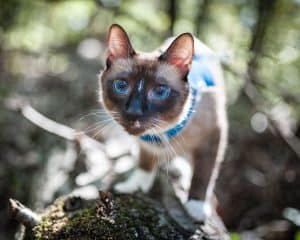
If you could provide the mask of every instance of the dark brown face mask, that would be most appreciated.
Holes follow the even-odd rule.
[[[104,105],[108,111],[113,111],[119,113],[120,117],[117,121],[124,127],[127,132],[134,135],[140,135],[149,129],[160,128],[164,131],[178,123],[178,119],[181,114],[189,93],[189,86],[186,80],[186,77],[192,62],[194,48],[192,35],[185,33],[176,38],[165,52],[159,56],[151,57],[142,53],[137,53],[133,48],[125,31],[118,25],[112,25],[109,31],[108,38],[108,48],[107,67],[101,77],[101,82]]]

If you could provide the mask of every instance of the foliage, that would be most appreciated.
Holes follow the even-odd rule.
[[[272,199],[273,207],[271,216],[281,217],[283,208],[290,207],[300,208],[297,187],[299,187],[299,156],[295,156],[295,150],[299,152],[300,118],[300,30],[300,0],[188,0],[184,1],[174,0],[163,1],[131,0],[9,0],[1,2],[0,13],[0,120],[1,127],[0,140],[1,149],[0,158],[0,205],[5,207],[8,196],[13,196],[27,203],[37,202],[41,205],[47,203],[36,196],[37,181],[46,171],[51,154],[67,147],[63,142],[38,130],[4,107],[8,98],[15,95],[25,96],[35,107],[51,118],[72,126],[77,129],[88,129],[94,121],[88,118],[83,122],[78,119],[92,110],[100,108],[97,102],[97,74],[103,65],[105,53],[105,40],[108,27],[115,22],[121,24],[128,32],[136,49],[146,51],[155,49],[166,37],[188,31],[192,32],[216,52],[224,65],[226,85],[228,94],[229,116],[231,128],[228,168],[224,174],[225,179],[224,184],[233,183],[232,191],[238,189],[237,182],[241,181],[243,191],[245,186],[255,186],[259,194],[247,191],[234,196],[235,201],[251,195],[257,202],[252,201],[252,206],[237,204],[237,217],[230,221],[230,226],[241,226],[253,227],[258,225],[241,220],[260,199]],[[248,83],[256,90],[250,91],[252,98],[246,97]],[[5,223],[0,223],[0,229],[11,230]],[[284,192],[284,196],[274,195],[279,188]],[[233,233],[232,239],[241,239],[241,235]],[[229,189],[228,185],[222,189]],[[297,233],[295,239],[300,238]]]

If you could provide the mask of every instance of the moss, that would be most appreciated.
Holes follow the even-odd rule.
[[[77,210],[69,212],[64,210],[64,199],[57,200],[50,208],[46,210],[41,223],[34,228],[35,239],[39,240],[44,239],[59,239],[86,240],[90,239],[121,240],[132,240],[136,239],[151,240],[159,239],[166,240],[175,240],[187,239],[189,233],[177,229],[180,229],[172,219],[167,214],[166,210],[158,203],[143,196],[136,195],[132,196],[125,195],[115,196],[115,199],[107,202],[96,201],[88,207],[81,208]]]

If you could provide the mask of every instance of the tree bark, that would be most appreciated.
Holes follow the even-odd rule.
[[[134,239],[153,240],[157,239],[174,240],[225,240],[230,239],[221,220],[215,214],[203,224],[196,224],[187,216],[173,192],[170,186],[166,188],[167,180],[163,173],[157,180],[152,194],[160,192],[163,204],[147,195],[140,193],[129,195],[123,195],[113,194],[109,192],[99,192],[99,198],[94,200],[88,200],[78,196],[71,196],[61,197],[55,201],[52,205],[45,209],[41,214],[37,214],[25,207],[19,208],[20,211],[25,208],[31,213],[26,218],[17,218],[16,208],[12,216],[21,223],[26,225],[26,233],[20,235],[19,240],[33,240],[46,239],[51,240],[58,239],[62,240],[87,239],[94,239],[105,240],[110,239],[123,240]],[[26,219],[30,219],[32,215],[39,216],[37,221],[32,221],[33,224],[28,224]],[[15,204],[10,204],[11,208]],[[11,202],[17,202],[12,199]]]

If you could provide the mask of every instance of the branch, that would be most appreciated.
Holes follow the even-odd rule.
[[[202,0],[204,1],[199,1],[198,11],[196,17],[195,22],[197,23],[196,26],[196,34],[199,36],[201,32],[204,26],[205,27],[206,27],[209,19],[209,9],[210,3],[213,1],[206,0]]]
[[[263,51],[263,46],[265,37],[269,24],[272,20],[274,16],[275,6],[278,0],[267,0],[263,1],[258,1],[257,4],[258,19],[253,32],[249,48],[249,51],[253,53],[252,57],[248,63],[246,73],[240,73],[224,62],[222,62],[223,67],[239,79],[244,79],[243,94],[257,110],[265,114],[269,121],[269,127],[272,132],[281,138],[292,151],[300,158],[300,141],[295,135],[287,136],[277,124],[269,112],[265,109],[264,104],[264,97],[260,93],[256,86],[265,87],[259,77],[257,73],[258,61]]]
[[[169,32],[172,36],[174,33],[174,28],[177,16],[177,7],[176,0],[169,0],[169,1],[168,5],[169,3],[168,11],[170,18],[170,30]]]
[[[231,66],[225,63],[222,63],[223,68],[232,74],[237,78],[239,79],[243,79],[248,84],[244,84],[243,89],[243,94],[257,110],[263,113],[264,113],[267,118],[269,123],[269,127],[272,132],[278,136],[285,142],[289,149],[293,151],[297,156],[299,159],[300,157],[300,142],[299,138],[295,135],[294,134],[292,135],[286,136],[286,134],[282,131],[280,127],[278,127],[276,122],[268,111],[262,106],[264,106],[263,102],[263,97],[259,92],[256,86],[258,84],[263,87],[265,86],[260,82],[258,77],[255,78],[259,81],[256,83],[251,82],[253,81],[249,81],[250,77],[247,73],[241,73],[232,68]]]
[[[30,209],[26,207],[18,201],[13,199],[9,199],[9,215],[14,219],[21,223],[25,226],[31,228],[32,228],[41,222],[41,218],[38,214],[34,212]]]
[[[74,129],[65,125],[59,123],[46,117],[36,110],[29,104],[27,100],[20,97],[13,97],[6,100],[5,104],[8,109],[20,112],[24,117],[32,123],[41,128],[53,134],[63,138],[67,140],[72,141],[79,144],[81,148],[86,149],[88,145],[92,145],[105,152],[105,148],[104,145],[92,138],[81,132],[78,132]]]

